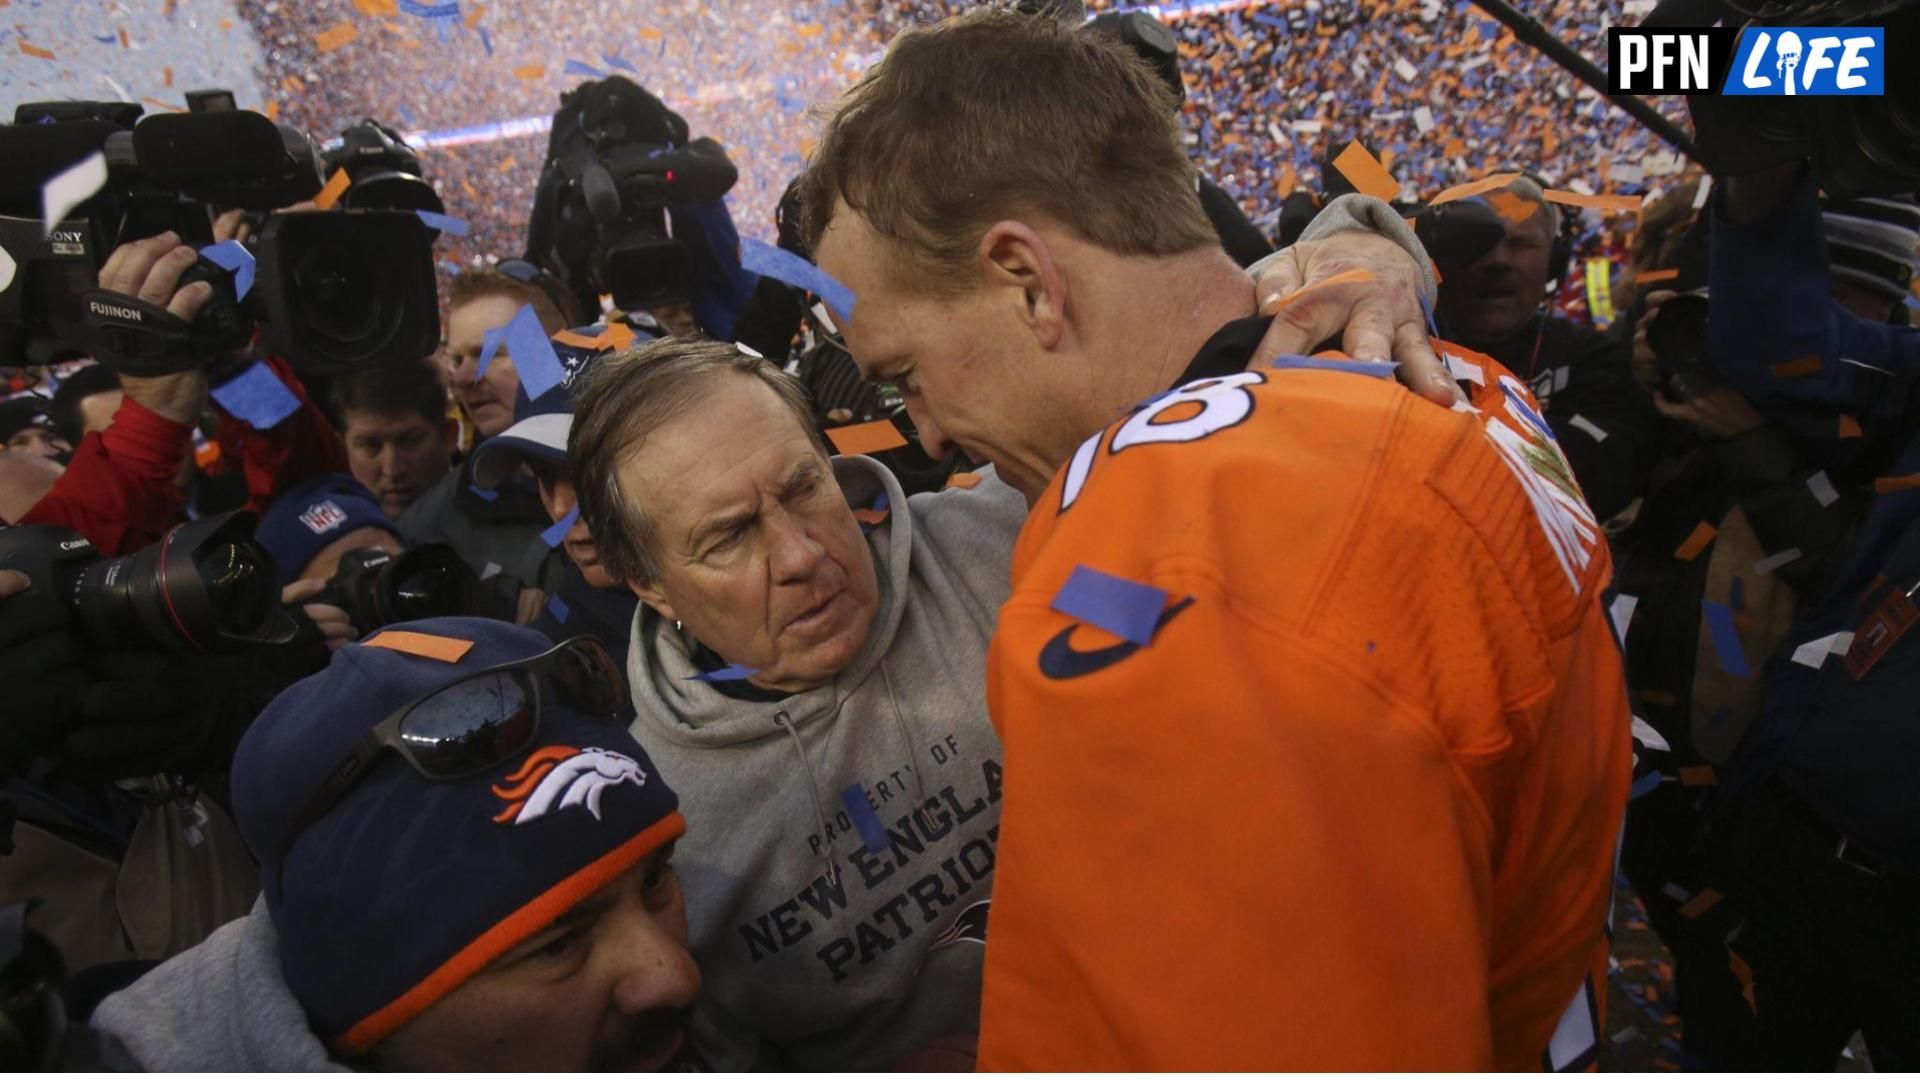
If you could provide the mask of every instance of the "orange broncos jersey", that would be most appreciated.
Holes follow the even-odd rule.
[[[1596,1053],[1616,845],[1630,781],[1630,717],[1619,654],[1600,597],[1612,569],[1603,537],[1527,388],[1489,358],[1436,342],[1474,387],[1473,410],[1434,407],[1390,381],[1341,370],[1265,367],[1187,384],[1085,442],[1043,496],[1022,532],[989,663],[989,704],[1005,748],[1005,798],[985,972],[979,1063],[984,1070],[1349,1070],[1586,1068]],[[1145,647],[1054,610],[1054,597],[1080,566],[1165,590],[1157,626]]]

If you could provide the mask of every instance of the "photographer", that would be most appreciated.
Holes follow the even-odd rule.
[[[1834,422],[1814,452],[1833,455],[1832,464],[1801,490],[1798,512],[1810,518],[1841,519],[1851,530],[1840,557],[1806,602],[1762,673],[1759,710],[1716,789],[1724,816],[1712,849],[1710,875],[1741,928],[1728,947],[1750,973],[1755,1033],[1740,1044],[1752,1056],[1723,1065],[1830,1070],[1854,1029],[1863,1030],[1876,1069],[1898,1071],[1920,1065],[1920,944],[1912,915],[1920,901],[1920,794],[1911,781],[1920,766],[1920,730],[1913,725],[1913,702],[1920,693],[1920,633],[1912,632],[1914,591],[1920,577],[1920,434],[1920,332],[1849,312],[1833,295],[1831,252],[1811,176],[1798,160],[1731,177],[1714,193],[1707,353],[1716,374],[1771,420],[1820,409]]]
[[[427,358],[376,365],[336,378],[329,394],[354,477],[378,497],[381,509],[389,518],[400,519],[422,495],[436,486],[449,472],[458,434],[458,422],[448,414],[448,394],[442,373]]]
[[[51,403],[39,395],[27,394],[0,402],[0,451],[33,454],[64,465],[65,459],[71,454],[72,444],[60,436],[51,419]]]

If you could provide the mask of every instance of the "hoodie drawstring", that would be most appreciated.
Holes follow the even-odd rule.
[[[837,883],[838,873],[832,854],[832,846],[827,839],[830,833],[818,782],[802,740],[784,709],[775,715],[774,723],[789,735],[803,765],[821,838],[821,849],[828,882]]]
[[[929,831],[928,822],[920,816],[926,812],[927,798],[925,794],[924,780],[916,742],[912,737],[907,727],[883,659],[878,664],[888,695],[897,730],[908,748],[910,768],[915,780],[915,801],[913,809],[914,820],[924,834]]]

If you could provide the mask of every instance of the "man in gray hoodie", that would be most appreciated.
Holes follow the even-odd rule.
[[[708,988],[695,1017],[696,1040],[715,1068],[881,1069],[948,1036],[970,1038],[977,1025],[979,976],[1001,798],[998,747],[981,698],[986,645],[1007,587],[1007,560],[1026,507],[1018,494],[989,474],[976,487],[906,497],[889,472],[867,457],[829,458],[799,387],[768,364],[721,343],[657,343],[599,365],[582,392],[569,447],[582,509],[610,571],[643,599],[628,663],[638,714],[634,731],[675,781],[693,828],[676,857],[688,895],[690,942]]]

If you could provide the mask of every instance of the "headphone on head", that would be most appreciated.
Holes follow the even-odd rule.
[[[1564,283],[1571,272],[1575,256],[1573,231],[1577,219],[1573,215],[1556,211],[1549,216],[1558,220],[1548,258],[1549,281],[1556,283]],[[1524,167],[1501,167],[1494,172],[1516,172],[1536,184],[1544,191],[1554,186],[1540,174]]]

